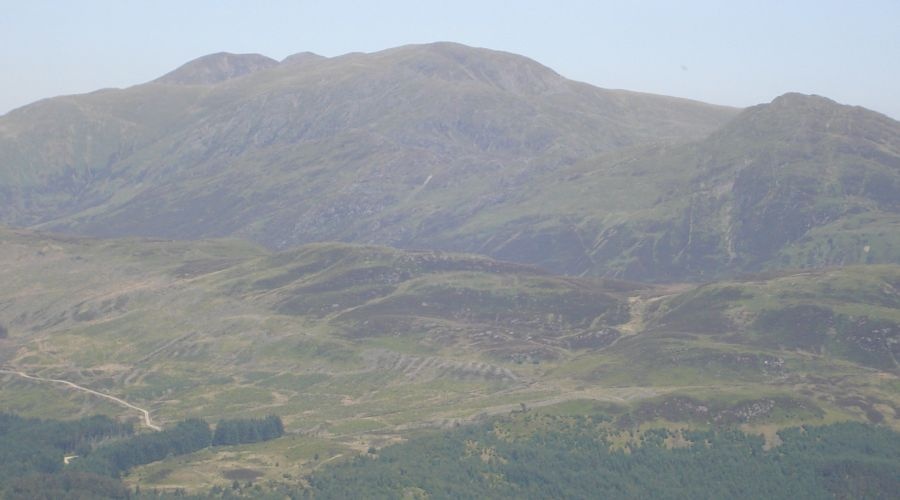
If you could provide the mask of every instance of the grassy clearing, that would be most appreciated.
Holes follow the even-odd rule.
[[[215,447],[185,456],[175,457],[134,469],[125,479],[126,483],[144,488],[157,488],[165,490],[183,488],[189,491],[205,491],[214,486],[230,487],[233,481],[231,471],[248,470],[259,473],[252,478],[252,482],[263,483],[270,480],[291,482],[310,472],[323,463],[344,457],[351,457],[357,451],[334,440],[300,435],[287,435],[276,440],[248,445]]]

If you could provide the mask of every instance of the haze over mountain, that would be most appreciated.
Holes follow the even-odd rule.
[[[675,98],[598,88],[567,80],[541,64],[517,55],[439,42],[332,58],[300,53],[279,64],[261,55],[212,54],[188,63],[155,81],[125,89],[44,100],[0,117],[0,220],[6,224],[106,237],[133,235],[178,238],[238,236],[278,249],[311,242],[332,240],[482,253],[570,274],[606,275],[649,280],[693,280],[764,268],[860,262],[900,262],[900,247],[897,243],[900,129],[896,121],[868,110],[843,106],[823,98],[792,94],[744,111]]]

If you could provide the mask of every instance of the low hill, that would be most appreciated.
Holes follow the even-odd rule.
[[[897,266],[857,266],[824,271],[776,275],[768,278],[714,283],[702,286],[692,291],[658,302],[650,312],[648,324],[650,330],[686,332],[738,344],[802,351],[814,355],[840,358],[877,369],[895,372],[900,371],[900,271]]]
[[[153,403],[165,420],[184,413],[212,418],[224,413],[260,412],[274,404],[295,415],[310,410],[304,426],[343,414],[341,401],[362,398],[362,406],[394,404],[399,391],[433,393],[437,387],[458,386],[476,406],[497,404],[486,396],[496,391],[526,391],[531,370],[513,369],[564,359],[572,349],[602,345],[617,338],[611,326],[629,321],[624,295],[592,281],[556,277],[534,268],[474,256],[339,244],[316,244],[274,254],[240,241],[175,242],[146,240],[96,240],[3,230],[0,246],[0,267],[6,276],[0,292],[4,305],[0,322],[7,330],[1,362],[29,373],[65,378],[94,387],[109,387],[129,399]],[[428,410],[454,412],[454,402]],[[321,393],[312,400],[301,398],[298,392]],[[416,403],[403,412],[423,411]]]
[[[601,387],[691,385],[707,376],[725,385],[739,380],[781,384],[787,374],[799,380],[817,369],[799,368],[811,355],[823,372],[897,373],[897,290],[900,274],[895,266],[852,268],[674,288],[553,276],[532,267],[469,255],[340,244],[312,244],[276,254],[236,240],[181,242],[145,240],[95,240],[2,229],[0,267],[6,277],[0,289],[0,323],[6,328],[2,363],[36,374],[72,377],[88,385],[114,388],[130,398],[154,402],[164,419],[184,413],[206,417],[263,408],[278,401],[292,405],[275,394],[312,384],[319,390],[346,390],[348,398],[380,399],[365,386],[345,385],[382,378],[387,387],[426,387],[439,381],[528,391],[547,383],[557,389],[589,379]],[[242,387],[249,399],[230,406],[228,393]],[[200,389],[214,379],[223,385]]]
[[[174,241],[138,239],[100,240],[0,228],[0,322],[7,334],[0,341],[0,403],[7,411],[64,419],[95,411],[137,419],[137,411],[47,380],[65,380],[124,400],[150,412],[157,426],[194,416],[209,419],[282,415],[290,436],[252,452],[275,464],[264,473],[274,479],[311,470],[318,454],[350,454],[405,437],[418,428],[444,426],[527,407],[613,405],[624,422],[743,425],[752,430],[801,423],[865,420],[897,427],[897,266],[880,266],[767,276],[705,285],[649,286],[619,281],[554,276],[533,267],[472,255],[334,243],[313,244],[275,253],[239,240]],[[136,471],[141,486],[175,487],[232,483],[220,475],[224,463],[246,467],[245,459],[221,450],[181,460],[177,473],[153,473],[167,463]],[[16,371],[46,380],[26,379]]]

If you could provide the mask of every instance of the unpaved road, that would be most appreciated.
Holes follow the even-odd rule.
[[[160,432],[163,429],[153,423],[148,410],[136,406],[122,399],[81,386],[69,381],[58,379],[51,379],[29,375],[23,372],[19,371],[0,369],[0,373],[16,375],[31,380],[61,384],[68,386],[74,389],[89,393],[112,401],[118,404],[137,411],[142,414],[144,424],[149,428]]]

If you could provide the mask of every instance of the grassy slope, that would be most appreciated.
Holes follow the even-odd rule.
[[[458,419],[553,394],[550,388],[531,385],[539,359],[557,359],[565,350],[565,337],[604,323],[603,315],[610,312],[609,321],[621,321],[620,299],[585,281],[553,277],[534,269],[473,256],[402,252],[385,248],[322,244],[274,255],[235,240],[187,243],[139,240],[96,241],[3,230],[0,254],[4,275],[2,320],[11,333],[4,342],[4,363],[30,373],[63,378],[117,395],[151,410],[156,420],[164,422],[190,416],[260,415],[277,410],[293,431],[302,431],[328,443],[326,450],[360,447],[359,440],[391,440],[402,428]],[[62,399],[35,407],[28,396],[34,388],[11,376],[3,376],[4,399],[9,409],[45,415],[50,404],[56,416],[71,410]],[[96,410],[125,414],[120,408],[98,405]],[[50,386],[43,391],[66,393]],[[306,438],[296,445],[310,447]]]
[[[651,281],[705,281],[763,269],[795,268],[899,262],[897,229],[900,194],[900,124],[886,116],[856,107],[841,105],[820,97],[788,94],[766,104],[749,108],[706,139],[690,144],[636,148],[583,160],[537,179],[498,209],[477,214],[453,234],[460,249],[472,245],[480,251],[504,259],[533,262],[558,272],[614,276]]]
[[[894,371],[900,369],[900,296],[900,273],[896,266],[856,266],[823,271],[810,272],[710,284],[669,300],[660,302],[650,323],[654,329],[690,332],[739,344],[802,350],[813,354],[837,357],[879,369]]]
[[[815,303],[841,314],[897,322],[896,267],[853,268],[704,286],[664,288],[554,277],[533,268],[472,256],[323,243],[274,254],[238,241],[175,242],[140,240],[92,240],[4,230],[0,232],[0,268],[5,279],[0,290],[0,320],[11,332],[3,347],[4,364],[40,375],[59,377],[114,394],[151,410],[157,422],[199,416],[214,420],[224,416],[282,414],[292,435],[273,445],[226,448],[149,466],[136,472],[132,480],[151,485],[231,484],[220,472],[249,466],[271,478],[294,477],[326,460],[394,441],[421,427],[448,425],[487,413],[504,413],[518,408],[604,403],[635,410],[641,425],[680,420],[704,425],[696,407],[704,405],[759,431],[790,423],[858,419],[882,421],[897,427],[898,370],[847,350],[806,348],[790,341],[789,331],[758,328],[760,316],[794,304]],[[54,387],[29,385],[11,376],[2,376],[4,408],[30,414],[75,415],[90,411],[96,403]],[[121,415],[128,412],[102,403],[95,410]],[[35,388],[50,396],[35,404]],[[746,407],[764,410],[748,416]]]

